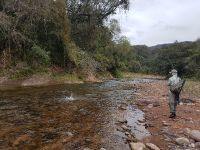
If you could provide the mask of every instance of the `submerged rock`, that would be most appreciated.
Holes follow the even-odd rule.
[[[146,147],[150,149],[151,150],[160,150],[157,146],[151,143],[146,143]]]
[[[131,150],[144,150],[146,147],[143,143],[139,142],[135,143],[131,142],[133,143],[130,143]]]

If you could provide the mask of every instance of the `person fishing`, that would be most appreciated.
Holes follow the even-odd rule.
[[[170,77],[168,81],[168,85],[170,90],[169,91],[169,104],[170,114],[169,118],[175,118],[176,116],[176,109],[178,103],[179,105],[179,96],[182,89],[185,83],[185,80],[181,80],[181,79],[182,78],[178,77],[177,72],[177,70],[173,69],[169,72],[172,76],[173,77]]]

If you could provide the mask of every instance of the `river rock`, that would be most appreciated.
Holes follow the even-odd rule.
[[[189,147],[194,148],[195,148],[195,144],[193,143],[192,142],[189,146]]]
[[[152,107],[153,109],[153,104],[149,104],[147,107],[151,109]]]
[[[131,134],[129,132],[125,132],[125,136],[126,134],[127,136]]]
[[[160,150],[157,146],[151,143],[146,143],[146,147],[150,149],[151,150]]]
[[[196,148],[200,148],[200,142],[196,142],[195,145]]]
[[[117,120],[119,121],[117,122],[122,123],[127,123],[128,122],[125,118],[121,118]]]
[[[82,149],[85,150],[91,150],[93,149],[87,148]]]
[[[166,121],[162,121],[163,126],[169,126],[169,122],[168,124]]]
[[[143,143],[139,142],[135,143],[131,142],[133,143],[130,143],[131,150],[144,150],[146,147]]]
[[[121,128],[125,130],[129,130],[129,128],[125,125],[121,125]]]
[[[198,142],[200,142],[200,131],[198,130],[192,130],[189,135],[190,137],[191,138]]]
[[[190,140],[184,137],[179,137],[181,138],[178,138],[175,140],[177,144],[182,145],[189,144],[190,142],[188,141]]]
[[[184,134],[186,135],[190,135],[191,131],[189,128],[185,128],[183,131]]]

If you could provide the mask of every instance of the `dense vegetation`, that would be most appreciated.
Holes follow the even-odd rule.
[[[198,40],[194,42],[176,42],[171,44],[167,44],[159,45],[151,47],[143,46],[136,46],[135,45],[134,50],[137,55],[137,60],[140,62],[141,66],[141,71],[148,73],[154,73],[163,75],[167,75],[169,71],[173,68],[177,69],[179,73],[180,76],[184,76],[184,77],[200,79],[200,41]]]
[[[39,69],[48,68],[54,70],[61,70],[68,73],[75,73],[87,75],[91,73],[95,74],[107,71],[111,72],[114,76],[119,76],[121,71],[142,72],[146,73],[167,74],[171,68],[177,68],[181,74],[190,77],[200,78],[200,44],[198,41],[194,42],[176,43],[168,45],[169,44],[154,47],[140,46],[131,46],[127,38],[120,35],[120,28],[117,20],[108,18],[119,9],[126,11],[129,6],[129,0],[46,0],[0,0],[0,71],[9,70],[12,74],[20,70],[26,75]]]
[[[130,45],[127,39],[123,37],[119,37],[120,29],[117,20],[108,21],[108,17],[114,13],[118,9],[127,10],[129,5],[129,0],[85,0],[87,1],[79,0],[37,0],[33,1],[29,0],[1,0],[0,3],[0,60],[1,62],[0,69],[12,68],[25,69],[23,68],[35,69],[49,67],[56,68],[60,67],[69,72],[79,71],[83,73],[103,71],[110,71],[115,73],[117,69],[123,68],[124,64],[120,61],[125,54],[124,50],[129,51]]]

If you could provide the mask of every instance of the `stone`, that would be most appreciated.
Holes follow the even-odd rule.
[[[189,135],[191,132],[192,131],[188,128],[185,128],[183,131],[183,132],[185,135]]]
[[[92,143],[92,140],[90,138],[86,138],[85,141],[87,143]]]
[[[121,125],[121,128],[125,130],[129,130],[129,128],[127,126],[123,125]]]
[[[146,147],[150,149],[151,150],[160,150],[157,146],[151,143],[146,143]]]
[[[168,124],[166,121],[162,121],[163,126],[169,126],[169,122]]]
[[[143,143],[139,142],[135,143],[131,142],[133,143],[130,143],[131,150],[144,150],[146,147]]]
[[[107,150],[105,148],[101,148],[100,150]]]
[[[68,136],[72,136],[74,135],[70,132],[65,132],[65,135]]]
[[[200,131],[198,130],[192,130],[189,134],[190,138],[194,139],[195,141],[200,142]]]
[[[192,142],[189,146],[189,147],[194,148],[195,148],[195,144],[193,143]]]
[[[82,149],[85,150],[91,150],[93,149],[87,148]]]
[[[200,148],[200,142],[196,142],[195,144],[195,148]]]
[[[126,106],[120,106],[119,109],[124,110],[128,109],[127,108]]]
[[[177,144],[181,145],[185,145],[191,143],[188,141],[190,140],[184,137],[179,137],[181,138],[178,138],[175,140]]]
[[[117,120],[119,121],[117,122],[122,123],[127,123],[128,122],[125,118],[121,118]]]
[[[129,132],[125,132],[125,136],[126,134],[127,136],[131,134]]]
[[[156,102],[153,103],[153,107],[157,107],[160,106],[160,103],[156,101]]]
[[[152,107],[153,109],[153,104],[149,104],[147,107],[151,109]]]

